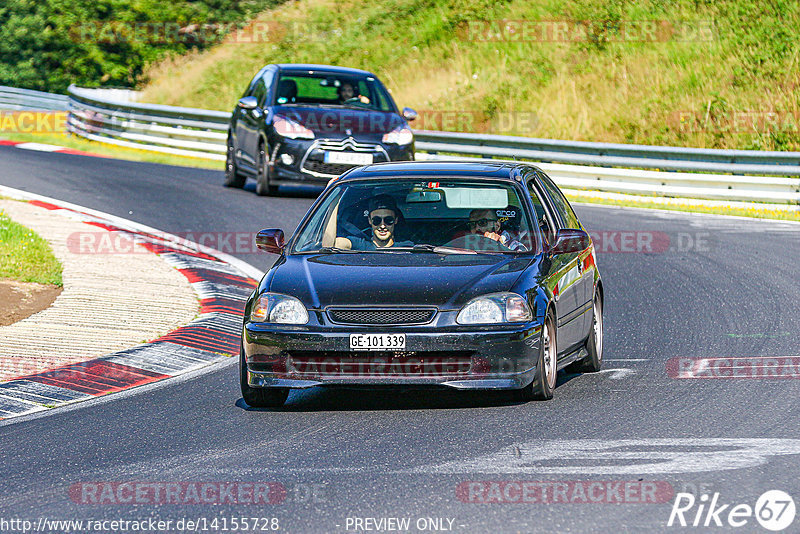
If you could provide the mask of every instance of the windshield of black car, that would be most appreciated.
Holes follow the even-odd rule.
[[[306,73],[284,73],[280,75],[275,96],[275,105],[316,105],[346,107],[386,112],[395,112],[390,97],[386,91],[376,78],[368,76],[304,72]]]
[[[291,253],[334,252],[354,251],[398,253],[494,253],[515,254],[538,251],[540,241],[537,228],[531,225],[528,209],[512,183],[497,181],[472,180],[468,178],[409,178],[391,177],[387,179],[346,182],[334,187],[308,218],[292,244]]]

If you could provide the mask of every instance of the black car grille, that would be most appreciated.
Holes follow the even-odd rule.
[[[357,353],[338,351],[289,351],[287,361],[287,372],[295,376],[363,376],[367,377],[468,375],[472,368],[472,351],[405,351],[401,352],[373,351],[366,353]]]
[[[308,159],[303,166],[303,169],[317,173],[329,175],[340,175],[350,169],[358,166],[358,165],[326,163],[319,161],[315,161]]]
[[[436,309],[424,308],[388,309],[340,309],[328,309],[328,314],[331,321],[343,324],[374,325],[391,325],[414,324],[422,324],[430,322],[436,313]]]

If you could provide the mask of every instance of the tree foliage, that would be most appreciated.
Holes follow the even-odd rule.
[[[4,0],[0,5],[0,84],[24,88],[63,93],[72,82],[82,86],[133,86],[140,82],[144,66],[169,54],[182,54],[194,48],[201,49],[218,42],[232,26],[246,21],[256,13],[275,4],[278,0],[205,0],[165,2],[161,0]]]

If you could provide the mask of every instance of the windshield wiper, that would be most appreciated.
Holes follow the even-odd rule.
[[[358,253],[359,251],[334,247],[328,246],[330,247],[322,247],[313,253]]]
[[[430,252],[440,254],[477,254],[477,252],[473,250],[461,248],[442,246],[436,246],[429,244],[417,244],[408,249],[414,252]]]

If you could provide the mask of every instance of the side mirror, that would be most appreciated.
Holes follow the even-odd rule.
[[[277,254],[281,254],[285,245],[284,238],[284,232],[279,229],[264,229],[259,231],[255,238],[256,247],[266,252]]]
[[[250,110],[254,109],[258,107],[258,103],[257,99],[253,96],[248,96],[241,98],[238,102],[238,106],[243,109]]]
[[[416,119],[418,115],[416,111],[410,108],[406,107],[402,109],[402,115],[406,120],[411,121],[415,120]]]
[[[581,252],[589,247],[591,242],[589,235],[585,231],[576,229],[562,229],[557,232],[554,244],[550,251],[553,254],[561,254]]]

